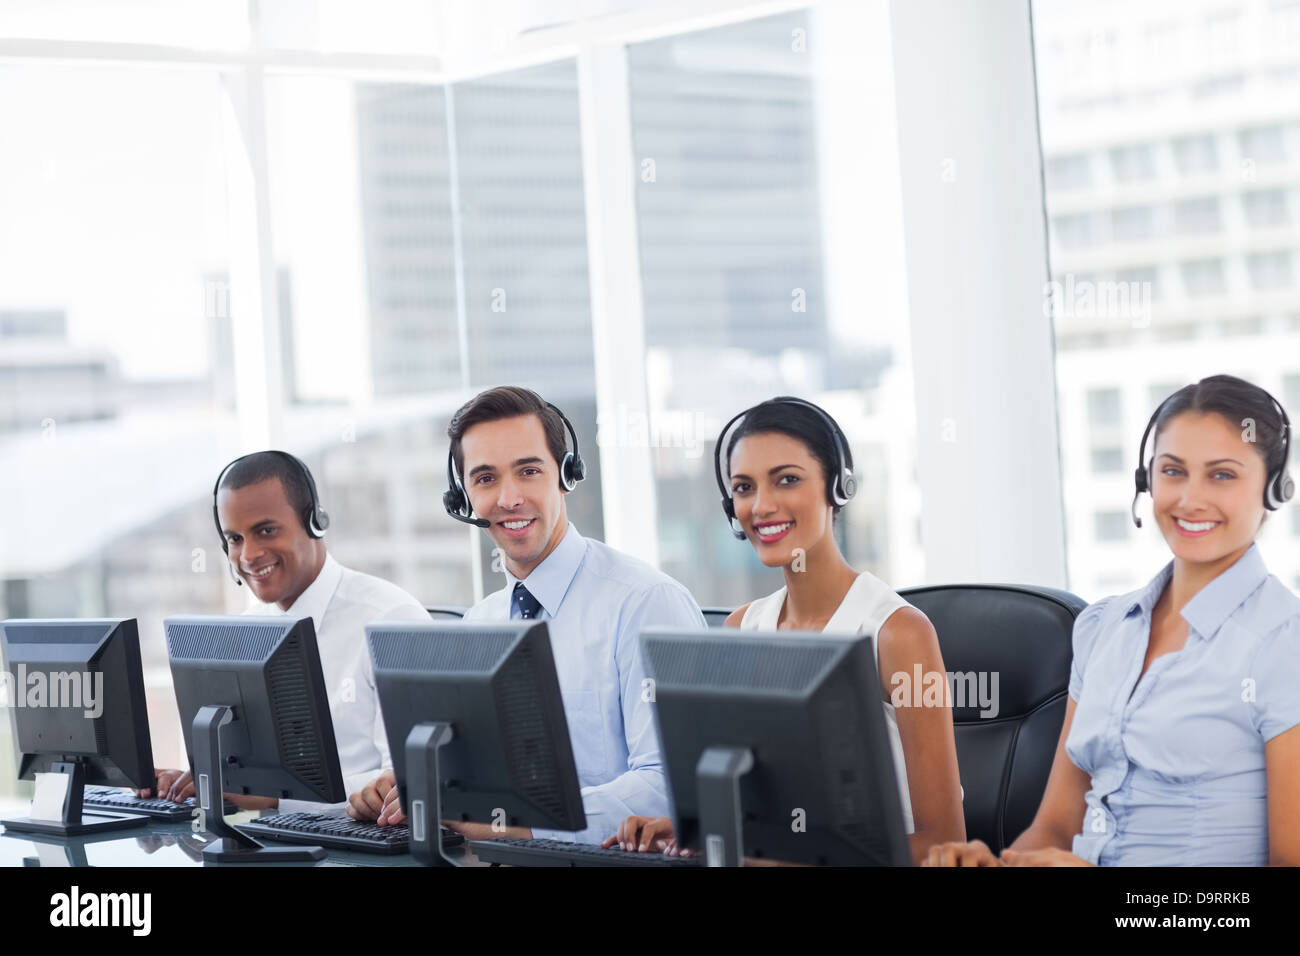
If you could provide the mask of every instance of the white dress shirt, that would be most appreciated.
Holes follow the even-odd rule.
[[[245,613],[265,615],[283,615],[297,619],[312,618],[346,793],[350,794],[363,788],[383,769],[392,765],[364,630],[366,625],[380,620],[429,621],[427,611],[413,596],[388,581],[343,567],[328,553],[321,571],[286,612],[276,606],[257,603]],[[281,811],[318,810],[327,805],[293,800],[280,800]]]
[[[587,829],[574,833],[533,828],[534,837],[597,843],[616,833],[619,824],[629,815],[666,816],[671,811],[652,706],[643,699],[645,673],[638,636],[645,627],[660,626],[700,630],[706,626],[701,612],[685,586],[649,565],[583,535],[571,523],[562,541],[522,582],[543,607],[538,619],[546,620],[587,820]],[[506,587],[484,598],[466,613],[465,620],[504,621],[517,615],[511,600],[517,578],[505,571]]]

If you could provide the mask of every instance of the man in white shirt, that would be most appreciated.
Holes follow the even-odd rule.
[[[565,500],[585,471],[572,427],[559,411],[529,390],[512,386],[489,389],[458,410],[449,427],[451,485],[443,501],[452,517],[484,527],[502,556],[507,586],[478,602],[465,615],[466,621],[546,620],[587,819],[587,829],[577,833],[509,828],[494,831],[489,824],[443,821],[472,840],[514,835],[598,843],[615,832],[626,815],[646,814],[649,807],[666,816],[669,811],[667,788],[638,639],[643,627],[658,626],[699,629],[705,626],[699,607],[681,584],[646,563],[584,536],[568,521]],[[348,813],[355,818],[387,824],[404,822],[391,770],[350,798]],[[571,453],[566,446],[566,428],[574,446]]]
[[[387,581],[346,568],[327,553],[323,536],[330,519],[320,506],[311,474],[299,460],[281,451],[264,451],[245,456],[228,465],[219,477],[214,496],[214,517],[237,584],[246,583],[259,603],[245,613],[312,618],[346,793],[360,788],[391,761],[365,638],[365,625],[378,620],[429,621],[428,613],[414,597]],[[190,774],[172,770],[158,772],[157,792],[179,801],[194,793]],[[276,806],[274,798],[231,798],[248,809]],[[298,807],[299,801],[284,801],[283,810]]]

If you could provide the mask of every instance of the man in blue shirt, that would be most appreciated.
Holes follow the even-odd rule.
[[[695,601],[681,584],[645,563],[581,535],[568,521],[564,498],[582,478],[585,470],[576,446],[569,452],[564,435],[569,422],[555,408],[527,389],[507,385],[481,393],[456,412],[448,429],[455,472],[444,502],[452,516],[484,527],[502,556],[507,585],[469,609],[465,620],[485,621],[535,618],[547,621],[587,819],[588,829],[574,834],[517,828],[494,831],[489,824],[446,823],[473,840],[509,835],[600,843],[629,815],[668,815],[668,795],[638,636],[648,626],[700,628],[706,625]],[[380,824],[404,822],[391,770],[349,799],[349,814],[358,819],[377,819]]]

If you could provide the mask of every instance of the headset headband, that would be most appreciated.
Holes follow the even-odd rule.
[[[456,470],[452,445],[449,445],[447,464],[448,490],[443,495],[444,507],[450,517],[462,522],[485,528],[490,526],[490,522],[473,516],[473,509],[461,477]],[[545,405],[559,416],[569,435],[573,451],[567,451],[559,464],[559,484],[562,491],[572,491],[586,476],[585,463],[578,449],[578,441],[575,429],[565,414],[553,404],[546,401]]]
[[[222,550],[228,554],[229,549],[217,510],[217,496],[224,478],[231,468],[240,462],[257,454],[273,454],[282,457],[298,470],[305,480],[311,499],[310,505],[299,516],[309,537],[316,539],[322,538],[329,526],[329,516],[320,505],[317,489],[311,472],[301,460],[286,452],[278,450],[269,450],[241,456],[232,461],[221,470],[213,490],[213,512],[214,520],[222,545]]]
[[[1248,383],[1265,395],[1276,409],[1282,422],[1281,437],[1283,451],[1280,467],[1268,472],[1264,492],[1264,503],[1267,510],[1275,510],[1294,496],[1295,486],[1288,469],[1290,450],[1290,424],[1288,415],[1279,401],[1262,387]],[[1145,458],[1145,447],[1148,439],[1166,405],[1179,393],[1175,392],[1163,400],[1152,414],[1143,433],[1139,448],[1139,461],[1134,473],[1135,492],[1131,508],[1131,517],[1138,528],[1142,528],[1142,523],[1136,512],[1137,499],[1142,493],[1151,491],[1151,477]]]

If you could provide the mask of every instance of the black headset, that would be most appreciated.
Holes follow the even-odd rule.
[[[298,458],[284,451],[270,450],[268,453],[280,456],[292,464],[303,476],[310,493],[311,503],[300,513],[300,518],[309,537],[316,539],[322,538],[330,523],[329,515],[321,507],[315,482],[308,468]],[[257,453],[250,453],[232,461],[222,469],[214,486],[213,495],[213,517],[220,538],[223,551],[228,555],[229,551],[229,544],[222,529],[218,513],[216,500],[222,481],[227,473],[233,466]],[[236,584],[242,584],[236,576]]]
[[[473,517],[473,510],[462,481],[455,468],[454,456],[449,445],[447,464],[448,489],[443,496],[444,507],[448,515],[456,520],[482,528],[490,527],[491,521]],[[579,451],[576,432],[570,421],[559,408],[549,402],[545,405],[557,414],[566,428],[570,437],[573,451],[567,451],[559,465],[559,484],[561,491],[572,491],[586,476],[586,467]]]
[[[1288,471],[1290,439],[1290,423],[1285,409],[1273,396],[1259,386],[1255,386],[1268,397],[1279,413],[1282,423],[1281,435],[1283,448],[1282,465],[1275,471],[1270,473],[1266,481],[1263,498],[1266,509],[1273,511],[1292,498],[1295,491],[1295,484]],[[1177,394],[1177,392],[1162,401],[1150,418],[1142,437],[1139,449],[1139,463],[1134,473],[1135,492],[1131,509],[1131,515],[1136,526],[1141,529],[1142,523],[1136,512],[1137,499],[1142,493],[1151,491],[1151,477],[1148,466],[1144,464],[1145,458],[1145,447],[1149,436],[1166,404]]]
[[[835,506],[844,506],[856,493],[857,487],[852,468],[853,464],[847,440],[839,426],[831,416],[820,407],[805,400],[789,397],[780,397],[769,400],[761,405],[782,404],[806,408],[813,411],[826,426],[836,450],[837,459],[832,469],[834,476],[827,489],[828,503]],[[715,476],[722,499],[722,507],[733,534],[740,541],[747,537],[736,519],[734,502],[724,476],[724,459],[727,454],[728,440],[733,430],[743,418],[759,406],[754,406],[734,416],[721,431],[715,449]]]

